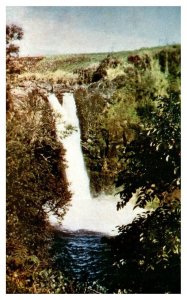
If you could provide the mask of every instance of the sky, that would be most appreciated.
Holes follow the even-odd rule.
[[[112,52],[113,51],[130,50],[167,44],[180,43],[181,36],[180,29],[180,7],[173,6],[149,7],[124,7],[126,6],[118,7],[112,6],[104,7],[83,7],[44,6],[40,7],[28,6],[7,6],[6,20],[7,24],[16,24],[21,26],[24,31],[24,37],[20,44],[20,56],[49,55],[75,53]]]

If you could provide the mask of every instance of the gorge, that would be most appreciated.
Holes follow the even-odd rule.
[[[117,58],[108,56],[92,68],[82,67],[83,62],[87,59],[89,64],[93,61],[92,56],[78,56],[69,60],[62,58],[53,61],[42,59],[30,74],[24,72],[9,84],[7,101],[9,101],[7,131],[7,179],[8,183],[7,204],[7,245],[8,291],[14,293],[82,293],[110,293],[175,292],[180,290],[180,206],[179,198],[180,154],[180,103],[179,48],[174,46],[161,49],[151,49],[147,52],[123,53],[116,54]],[[71,80],[68,73],[57,79],[56,73],[46,73],[50,65],[60,68],[62,63],[72,67]],[[153,210],[151,214],[142,213],[147,205]],[[117,210],[117,205],[120,201],[123,209]],[[135,191],[142,189],[141,193],[135,195]],[[46,215],[45,207],[51,211]],[[168,67],[164,69],[166,58]],[[122,190],[120,195],[114,194]],[[35,73],[41,69],[41,74]],[[77,68],[77,61],[81,69]],[[58,212],[63,212],[61,217]]]
[[[81,136],[79,122],[77,115],[75,101],[72,93],[64,93],[62,106],[54,94],[50,94],[48,98],[55,115],[57,136],[60,141],[63,145],[66,151],[65,157],[67,162],[66,173],[72,195],[71,205],[60,226],[64,230],[74,231],[85,230],[111,235],[117,234],[117,226],[125,225],[133,221],[136,215],[142,212],[144,210],[139,208],[133,209],[134,198],[129,202],[123,210],[117,211],[117,202],[119,201],[119,197],[112,195],[106,195],[103,193],[97,197],[92,197],[89,186],[89,180],[84,161],[81,145]],[[50,218],[52,223],[55,224],[55,219],[51,216]]]
[[[72,194],[70,207],[61,221],[51,214],[49,217],[50,222],[56,229],[58,233],[56,237],[54,246],[55,250],[54,260],[58,267],[67,272],[68,276],[83,283],[87,282],[94,286],[94,282],[98,282],[104,290],[109,291],[118,280],[119,275],[117,270],[112,267],[113,263],[113,256],[110,246],[101,238],[105,236],[110,237],[118,234],[118,227],[132,222],[137,214],[141,214],[144,210],[140,208],[133,209],[135,201],[135,195],[123,210],[117,211],[117,202],[121,199],[116,195],[107,195],[103,193],[94,198],[90,192],[89,179],[84,160],[81,144],[81,135],[75,100],[72,93],[64,93],[60,102],[54,94],[50,94],[48,97],[49,102],[53,110],[55,120],[57,137],[66,151],[65,155],[66,163],[66,174],[70,190]]]

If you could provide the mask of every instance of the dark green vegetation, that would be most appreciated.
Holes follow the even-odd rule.
[[[111,192],[115,180],[118,174],[124,167],[123,153],[128,143],[136,139],[140,130],[145,124],[146,118],[150,117],[151,112],[159,110],[159,98],[168,98],[173,97],[173,94],[180,92],[180,49],[177,45],[173,47],[155,50],[151,54],[131,55],[127,58],[125,64],[122,59],[113,56],[109,56],[102,61],[97,70],[93,71],[88,89],[81,88],[76,91],[75,95],[77,103],[78,111],[82,132],[82,143],[86,161],[90,176],[92,191],[97,193],[103,190],[106,192]],[[165,55],[168,58],[167,63],[159,60]],[[163,64],[168,66],[163,70]],[[175,56],[175,60],[170,58]]]
[[[151,112],[144,122],[144,125],[135,140],[127,145],[124,157],[126,163],[125,168],[118,176],[117,185],[124,186],[120,194],[122,201],[118,204],[119,208],[124,206],[134,192],[138,189],[137,198],[137,206],[144,207],[148,204],[152,203],[157,199],[159,205],[153,213],[145,213],[145,215],[136,219],[132,224],[119,228],[120,235],[116,238],[114,247],[116,252],[117,265],[123,274],[128,274],[128,276],[124,275],[123,282],[120,287],[128,288],[137,293],[180,293],[180,101],[178,93],[172,93],[169,98],[159,99],[156,110]]]
[[[99,286],[88,287],[87,283],[81,283],[72,281],[54,265],[49,249],[53,247],[53,233],[46,216],[46,208],[63,216],[71,196],[68,190],[68,184],[65,177],[64,151],[56,139],[54,119],[45,96],[36,89],[21,101],[11,94],[11,89],[26,79],[38,80],[42,77],[49,81],[71,87],[76,87],[75,94],[82,135],[82,148],[90,177],[92,194],[119,192],[122,197],[117,209],[121,209],[137,191],[137,206],[157,208],[137,218],[131,225],[119,227],[119,236],[108,241],[112,248],[114,269],[119,274],[118,279],[114,281],[111,293],[180,293],[180,46],[177,45],[109,54],[90,54],[52,57],[21,60],[15,58],[19,50],[12,42],[23,37],[23,31],[18,27],[7,27],[7,293],[105,293],[106,289]],[[32,67],[27,67],[33,61]]]
[[[76,95],[81,123],[83,140],[83,148],[90,173],[92,191],[97,192],[103,190],[111,192],[113,181],[120,192],[121,200],[118,204],[118,209],[122,209],[136,191],[137,197],[136,206],[145,207],[154,207],[158,206],[155,210],[137,218],[131,225],[119,227],[119,236],[111,241],[115,257],[115,264],[120,274],[115,290],[122,293],[180,293],[180,49],[177,45],[164,49],[159,49],[151,54],[130,55],[127,60],[129,65],[123,65],[123,73],[109,80],[110,62],[115,61],[114,57],[109,57],[101,62],[99,85],[95,88],[95,83],[91,83],[87,91],[79,89]],[[121,63],[116,57],[116,65],[111,66],[115,71]]]
[[[70,199],[70,194],[68,190],[68,186],[64,172],[64,151],[61,146],[56,140],[54,120],[46,98],[37,91],[32,92],[24,100],[20,102],[11,95],[10,85],[16,84],[16,80],[14,70],[15,65],[11,62],[11,78],[8,73],[10,60],[8,58],[7,63],[7,84],[9,88],[7,91],[7,193],[7,206],[6,206],[7,218],[7,293],[55,293],[60,286],[58,283],[62,275],[51,268],[52,262],[48,254],[48,250],[52,242],[53,234],[47,220],[46,210],[51,211],[60,216],[64,214],[67,205]],[[7,28],[7,49],[9,46],[10,40],[16,38],[21,29],[13,26]],[[64,288],[64,277],[61,284]]]
[[[52,291],[50,286],[43,286],[39,279],[40,272],[44,270],[48,267],[47,262],[49,258],[47,256],[47,251],[52,239],[52,234],[46,218],[46,214],[45,210],[51,211],[60,216],[64,215],[64,210],[70,198],[70,193],[68,192],[66,179],[62,171],[64,167],[63,157],[64,153],[60,146],[56,141],[54,128],[54,122],[49,108],[45,100],[36,93],[29,96],[19,109],[19,111],[10,111],[7,120],[7,205],[6,209],[7,213],[7,289],[8,293],[48,292]]]

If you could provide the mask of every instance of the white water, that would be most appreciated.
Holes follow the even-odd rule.
[[[51,94],[49,97],[49,101],[55,114],[57,135],[59,140],[63,145],[66,151],[66,158],[67,164],[66,173],[72,195],[71,206],[65,216],[60,227],[64,230],[76,231],[77,230],[88,230],[113,235],[117,233],[116,226],[131,223],[137,214],[143,211],[139,208],[133,209],[135,199],[133,199],[121,210],[117,212],[116,205],[119,199],[119,198],[112,196],[107,196],[103,194],[96,198],[91,197],[89,185],[89,180],[84,162],[81,146],[80,130],[79,121],[76,112],[76,104],[73,95],[69,93],[65,93],[63,97],[63,105],[61,105],[55,95]],[[67,127],[71,125],[77,130],[73,130],[67,134]],[[52,224],[57,224],[57,220],[52,216],[49,217]]]

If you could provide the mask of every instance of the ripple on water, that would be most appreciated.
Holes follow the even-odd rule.
[[[57,265],[67,272],[68,276],[69,276],[73,279],[81,281],[87,281],[91,282],[95,281],[100,280],[101,282],[110,280],[113,275],[112,265],[113,257],[110,247],[107,243],[102,240],[102,235],[97,233],[89,232],[68,233],[58,233],[55,240],[55,260]]]

